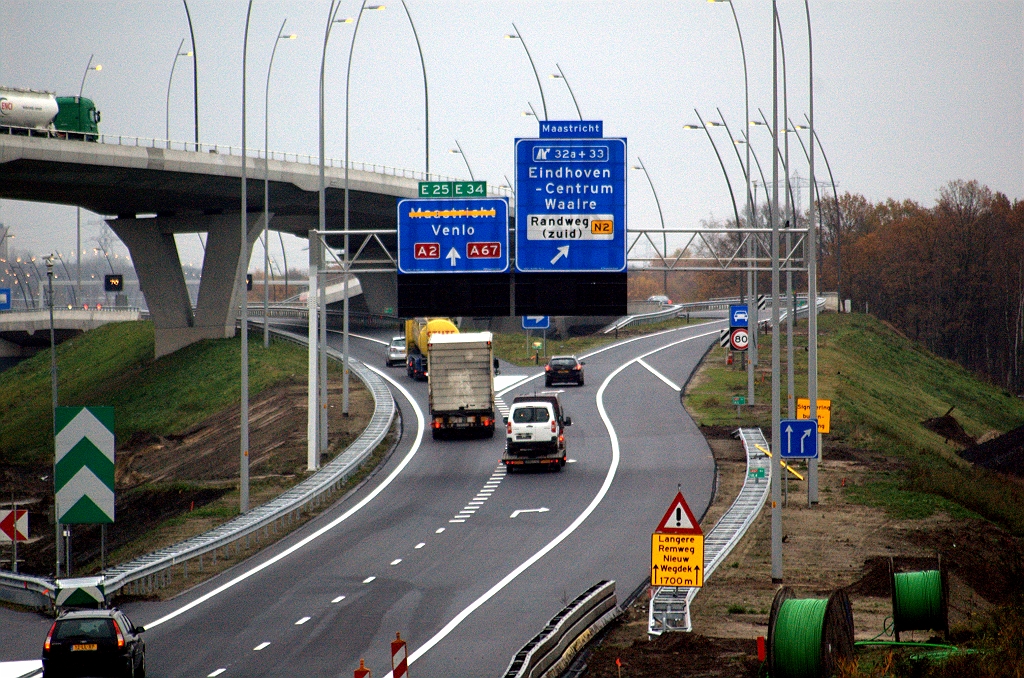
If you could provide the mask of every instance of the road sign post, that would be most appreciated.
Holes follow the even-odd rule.
[[[550,326],[550,316],[535,315],[537,316],[522,316],[522,328],[527,330],[538,329],[547,330]]]
[[[678,492],[665,515],[652,535],[651,548],[651,586],[698,587],[703,586],[704,556],[704,536],[698,522],[686,503],[682,493]]]

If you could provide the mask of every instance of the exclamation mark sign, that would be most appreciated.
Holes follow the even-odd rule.
[[[676,515],[675,519],[676,523],[676,527],[681,526],[682,522],[681,518],[682,514],[682,510],[681,507],[677,507],[676,510]]]

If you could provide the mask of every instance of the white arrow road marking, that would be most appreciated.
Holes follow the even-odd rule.
[[[519,515],[523,513],[537,512],[540,513],[547,512],[550,510],[545,507],[540,507],[542,508],[533,509],[515,510],[510,516],[510,518],[515,518]]]
[[[676,384],[663,375],[642,359],[637,359],[637,362],[665,383],[676,392],[680,392],[681,387]]]
[[[445,258],[450,260],[451,267],[456,267],[456,260],[461,258],[461,257],[453,246],[448,253]]]
[[[559,259],[563,257],[568,258],[569,252],[569,245],[568,245],[557,248],[558,254],[549,262],[554,265]]]

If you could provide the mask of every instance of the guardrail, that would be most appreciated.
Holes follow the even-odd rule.
[[[770,449],[760,429],[742,428],[738,430],[747,456],[747,475],[740,492],[730,507],[705,537],[704,547],[705,559],[705,582],[741,539],[760,512],[765,503],[770,489],[771,475],[770,458],[757,448]],[[690,631],[692,627],[689,608],[700,589],[689,587],[660,587],[655,589],[649,607],[648,636],[657,636],[667,631]],[[763,476],[759,475],[763,468]]]
[[[504,678],[556,678],[567,668],[578,653],[597,633],[623,611],[617,606],[614,581],[601,581],[582,593],[551,619],[541,632],[529,641],[514,657],[503,675]]]
[[[390,429],[397,408],[385,381],[350,356],[350,369],[367,387],[375,401],[375,408],[368,427],[347,449],[313,475],[274,499],[203,534],[108,569],[100,576],[100,587],[106,597],[127,587],[133,593],[147,593],[170,583],[177,567],[184,578],[188,578],[188,564],[198,559],[197,570],[202,572],[205,555],[210,554],[215,564],[218,552],[227,553],[232,545],[238,553],[244,538],[247,548],[251,539],[269,538],[271,531],[277,532],[279,523],[291,523],[299,519],[306,507],[323,505],[382,441]],[[62,581],[0,572],[0,598],[34,607],[52,607]],[[305,340],[301,335],[275,330],[284,339],[304,344]],[[328,348],[330,358],[341,359],[341,353]],[[34,592],[31,601],[21,591]]]
[[[193,142],[100,133],[88,135],[96,139],[85,143],[98,143],[110,145],[125,146],[238,156],[242,156],[242,148],[237,146]],[[349,160],[348,169],[364,171],[424,181],[464,181],[448,176],[393,167],[381,164]],[[263,149],[255,149],[246,147],[245,156],[260,160],[267,158],[274,160],[319,166],[320,160],[318,155],[304,154],[275,151],[268,152]],[[4,125],[3,129],[19,131],[14,133],[15,136],[52,137],[57,133],[52,131],[10,126]],[[488,186],[490,193],[512,196],[512,189],[502,186]],[[344,160],[332,158],[324,158],[325,167],[345,168]]]

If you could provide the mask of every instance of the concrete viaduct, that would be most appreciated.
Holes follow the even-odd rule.
[[[129,249],[154,323],[157,357],[201,339],[234,336],[243,279],[255,241],[263,226],[264,160],[249,157],[247,164],[248,251],[241,253],[241,156],[214,152],[200,152],[0,134],[0,198],[80,206],[101,215]],[[269,160],[270,228],[305,237],[318,227],[319,165]],[[350,229],[395,229],[398,199],[416,196],[422,174],[400,170],[390,173],[349,169]],[[190,303],[173,234],[194,232],[208,234],[198,301],[195,310]],[[375,313],[396,305],[395,272],[358,272],[367,305]],[[338,167],[326,168],[326,221],[328,229],[343,229],[344,170]],[[368,242],[360,258],[381,261],[395,257],[396,238],[392,235]],[[330,247],[340,246],[340,238],[327,240]],[[350,237],[350,244],[354,251],[358,242]]]

